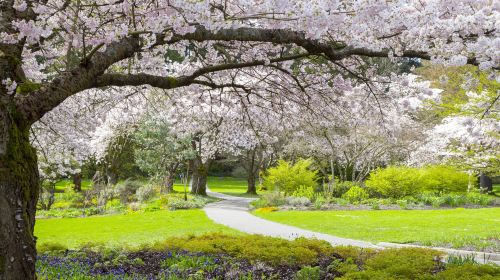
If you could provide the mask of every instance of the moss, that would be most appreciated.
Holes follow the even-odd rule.
[[[5,256],[0,255],[0,276],[4,271],[4,269],[6,261]]]
[[[23,126],[23,120],[17,110],[12,106],[7,109],[14,121],[10,123],[10,126],[8,130],[9,134],[7,146],[7,153],[4,159],[8,168],[5,172],[7,172],[5,176],[16,182],[17,186],[21,190],[23,197],[22,196],[23,209],[30,209],[28,206],[35,203],[38,196],[38,185],[37,162],[36,150],[31,145],[29,139],[29,126]],[[26,229],[32,237],[34,225],[31,224],[32,219],[30,219],[28,211],[26,210],[23,213],[23,219],[28,225]]]
[[[30,81],[26,81],[22,83],[21,83],[17,86],[16,93],[21,94],[27,94],[31,92],[35,91],[41,88],[41,84],[37,83],[34,83]]]
[[[178,83],[178,80],[176,78],[172,77],[167,77],[167,79],[171,87],[172,88],[173,88],[177,87]]]

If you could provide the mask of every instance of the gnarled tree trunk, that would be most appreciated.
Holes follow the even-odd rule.
[[[35,279],[35,267],[36,253],[34,232],[35,214],[39,188],[39,174],[38,174],[36,153],[29,140],[29,127],[18,115],[15,108],[7,98],[0,96],[0,280]]]
[[[207,195],[206,193],[206,189],[208,173],[208,169],[210,166],[211,161],[209,160],[208,159],[206,163],[203,163],[200,157],[196,157],[198,158],[193,159],[191,164],[193,169],[191,188],[191,192],[192,194],[201,195]]]

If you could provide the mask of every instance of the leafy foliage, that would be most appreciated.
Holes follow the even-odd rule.
[[[278,165],[268,169],[262,177],[263,181],[262,186],[269,190],[273,190],[287,194],[291,194],[300,188],[312,188],[316,187],[317,172],[310,169],[312,162],[313,161],[301,159],[294,164],[293,165],[283,160],[278,161]]]
[[[424,191],[429,191],[437,193],[460,192],[466,191],[469,183],[469,176],[451,167],[443,166],[429,166],[421,168],[417,168],[402,166],[390,166],[386,168],[380,168],[371,173],[369,178],[366,182],[367,189],[375,194],[379,194],[385,197],[400,198],[407,196],[414,196]]]
[[[352,203],[358,203],[368,198],[369,197],[368,192],[364,189],[358,186],[352,186],[347,192],[342,195],[342,198],[347,200]]]

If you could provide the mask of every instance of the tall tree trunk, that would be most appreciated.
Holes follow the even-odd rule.
[[[29,140],[29,125],[25,125],[16,112],[15,108],[2,96],[0,91],[0,280],[35,279],[35,268],[36,252],[34,232],[35,214],[39,188],[39,174],[38,174],[36,153]]]
[[[210,164],[210,162],[208,159],[207,163],[203,164],[202,159],[198,157],[192,161],[193,171],[191,189],[191,193],[193,194],[202,195],[206,195],[206,189],[208,172],[208,168]]]
[[[247,182],[247,194],[257,194],[256,189],[256,177],[254,173],[248,173]]]
[[[175,179],[175,173],[169,173],[169,174],[165,176],[164,181],[165,192],[167,193],[171,193],[173,191],[173,187]]]
[[[81,192],[82,190],[81,184],[82,182],[82,177],[81,173],[75,173],[77,174],[73,174],[72,179],[73,179],[74,189],[77,192]]]
[[[251,151],[247,152],[247,165],[248,163],[247,172],[247,194],[257,194],[256,191],[256,184],[255,180],[256,174],[256,166],[255,162],[256,152],[256,148],[255,148]]]

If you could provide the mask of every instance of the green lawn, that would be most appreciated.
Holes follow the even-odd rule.
[[[71,188],[73,188],[73,181],[68,179],[64,179],[57,182],[55,185],[56,192],[63,192]],[[90,189],[92,182],[91,180],[87,179],[84,180],[83,179],[81,184],[82,190],[86,190]]]
[[[225,177],[209,177],[207,182],[208,186],[211,191],[216,192],[222,193],[230,195],[250,197],[256,197],[258,196],[246,194],[247,188],[247,183],[246,179],[239,178]]]
[[[442,245],[451,243],[455,247],[461,247],[465,245],[472,245],[479,248],[487,246],[492,246],[499,250],[498,243],[494,245],[493,241],[481,241],[485,239],[500,239],[500,208],[485,208],[481,209],[458,209],[436,210],[392,210],[366,211],[362,210],[356,211],[281,211],[268,213],[254,212],[255,215],[270,220],[311,230],[343,237],[378,242],[383,241],[401,243],[419,242],[425,245]]]
[[[238,231],[230,229],[224,226],[216,224],[209,219],[202,210],[179,210],[177,211],[160,211],[107,216],[98,216],[82,218],[42,219],[36,220],[35,230],[35,234],[38,238],[37,243],[40,245],[44,243],[55,243],[63,245],[69,248],[76,248],[85,243],[104,243],[108,246],[135,246],[162,240],[169,237],[176,236],[197,235],[209,232],[238,233]]]

